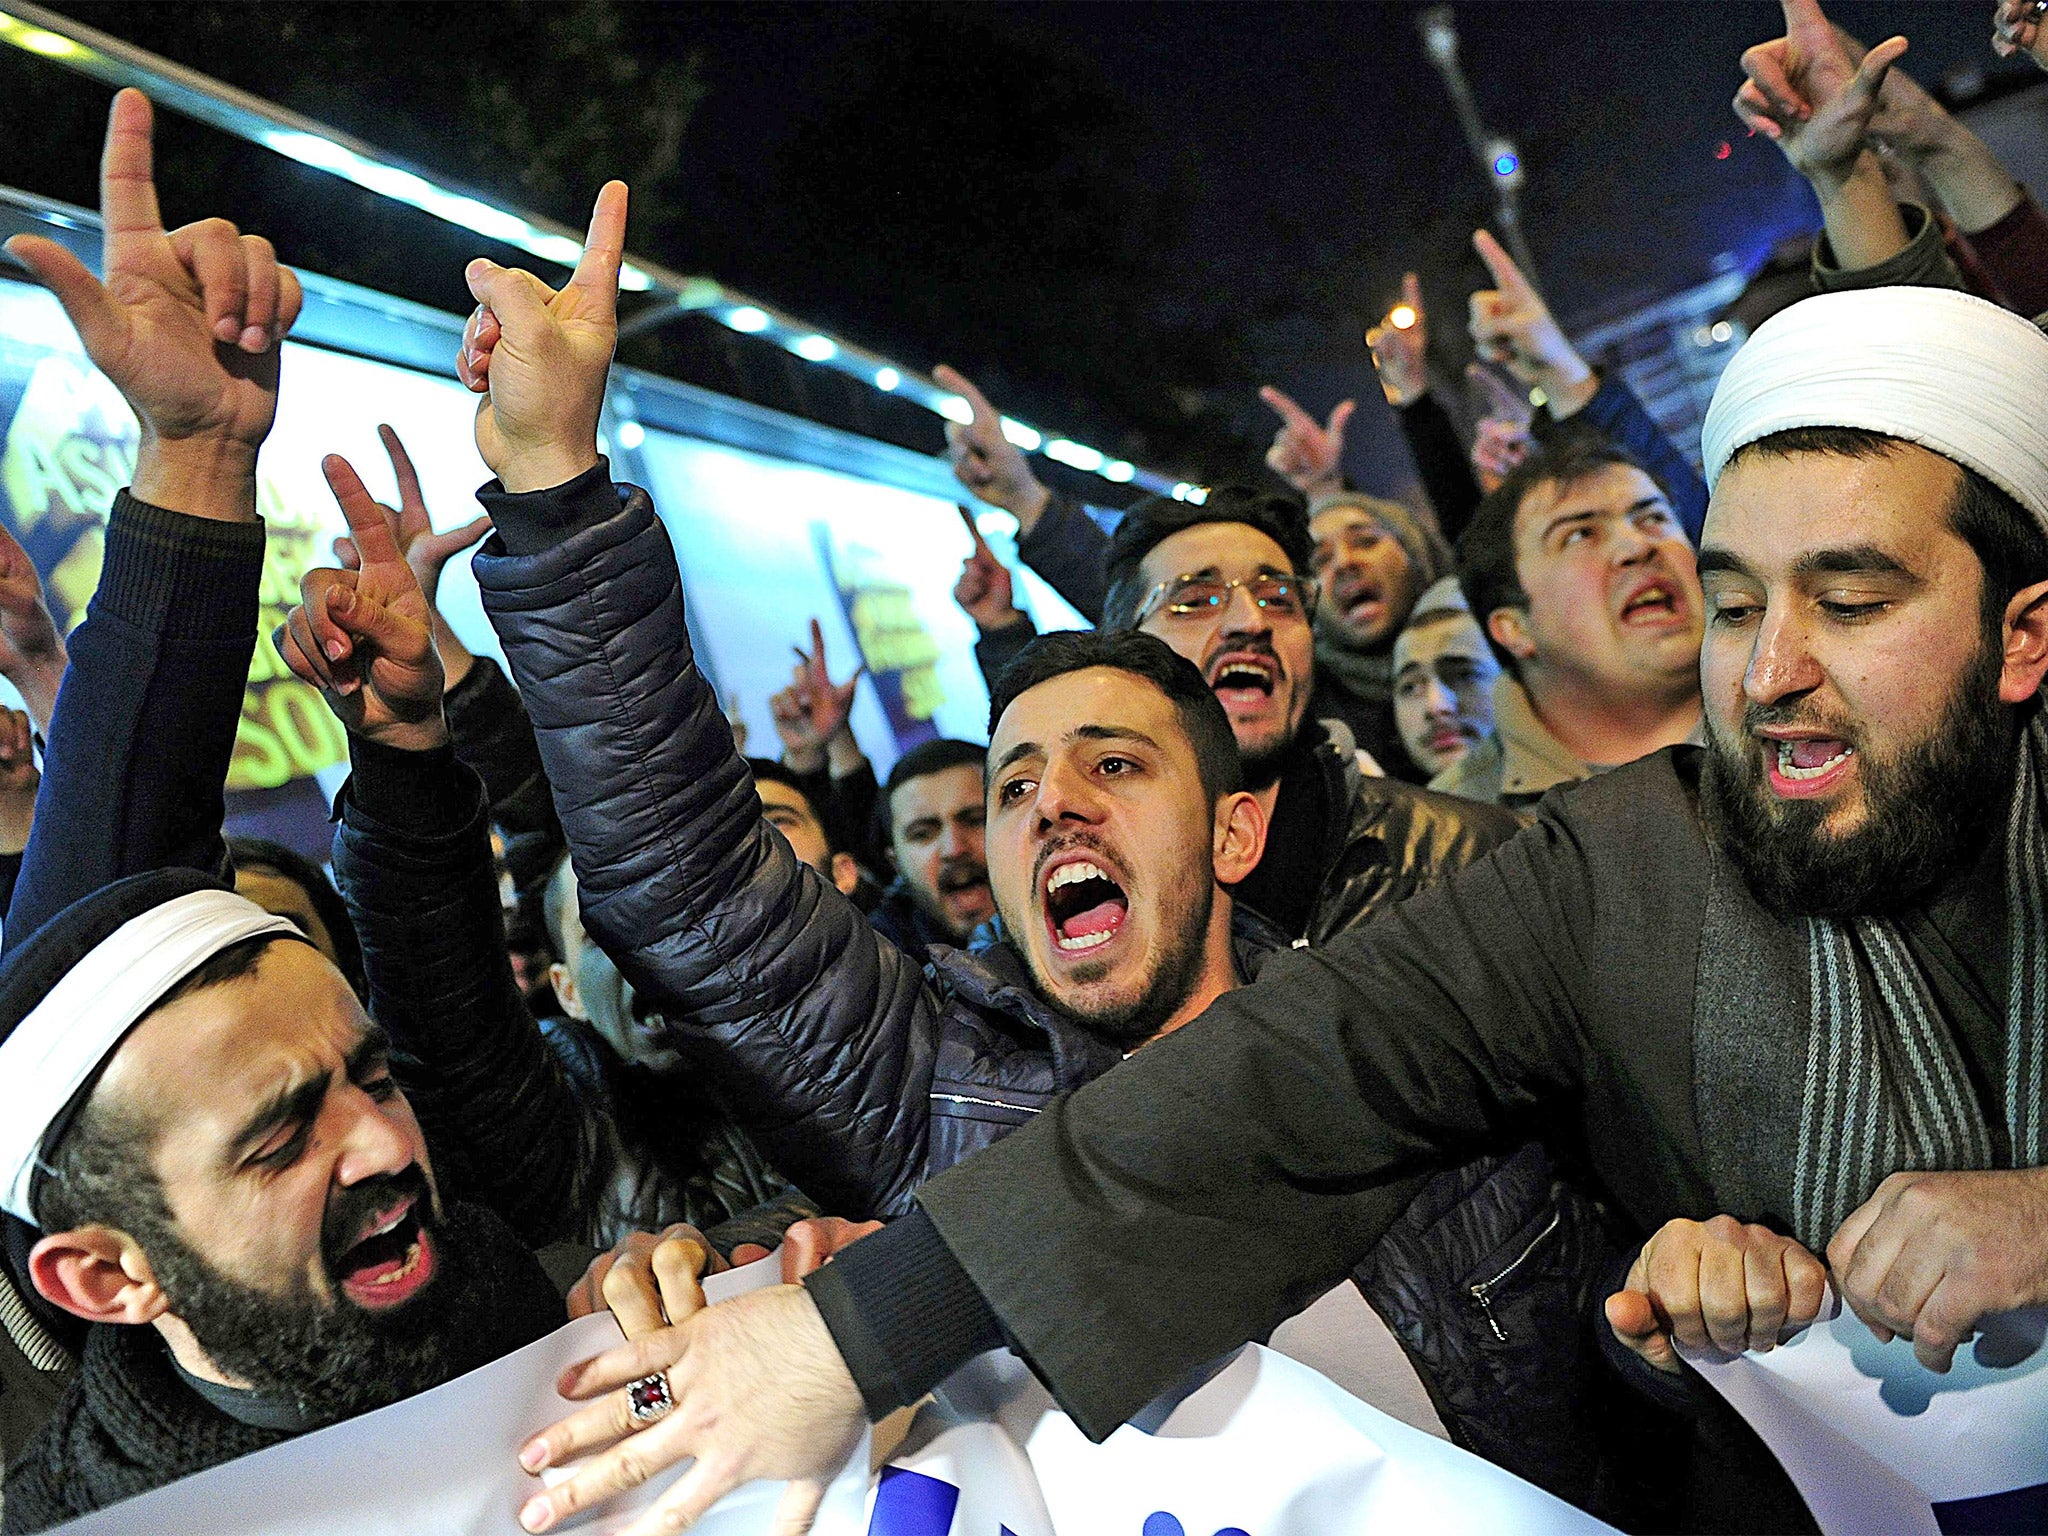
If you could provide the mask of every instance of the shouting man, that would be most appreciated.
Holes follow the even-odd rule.
[[[52,719],[43,798],[10,911],[0,981],[0,1206],[7,1214],[8,1259],[46,1317],[80,1348],[79,1370],[51,1419],[8,1470],[5,1529],[37,1530],[308,1429],[433,1386],[558,1327],[563,1306],[528,1247],[499,1214],[456,1199],[394,1074],[387,1035],[303,931],[224,887],[221,798],[253,651],[265,537],[257,512],[255,457],[274,420],[281,342],[299,311],[299,284],[264,242],[216,219],[165,232],[153,188],[149,102],[132,89],[114,97],[102,169],[103,282],[53,241],[19,236],[9,247],[58,297],[92,360],[120,390],[143,426],[133,485],[110,511],[104,569]]]
[[[1713,495],[1702,544],[1710,618],[1701,671],[1710,742],[1661,751],[1548,801],[1536,824],[1489,859],[1324,949],[1278,959],[1179,1037],[1047,1109],[1033,1124],[919,1190],[916,1212],[842,1253],[805,1282],[708,1309],[571,1374],[572,1395],[601,1399],[527,1448],[533,1467],[585,1455],[628,1430],[622,1385],[659,1371],[683,1410],[588,1463],[527,1515],[534,1530],[685,1454],[714,1470],[677,1485],[670,1506],[690,1514],[746,1476],[829,1476],[861,1419],[913,1400],[975,1350],[1007,1337],[1090,1435],[1103,1436],[1191,1367],[1255,1335],[1354,1261],[1362,1233],[1384,1229],[1418,1178],[1541,1110],[1567,1118],[1644,1249],[1606,1310],[1614,1337],[1647,1372],[1679,1372],[1671,1340],[1736,1352],[1813,1320],[1821,1254],[1844,1299],[1881,1339],[1900,1334],[1938,1371],[1987,1315],[2048,1304],[2047,995],[2041,989],[2048,732],[2038,702],[2048,658],[2048,337],[2011,313],[1954,291],[1889,288],[1807,299],[1764,324],[1722,378],[1703,434]],[[1808,1518],[1775,1466],[1724,1442],[1695,1484],[1694,1528],[1802,1528]],[[1702,1400],[1699,1434],[1712,1440],[1726,1420]]]

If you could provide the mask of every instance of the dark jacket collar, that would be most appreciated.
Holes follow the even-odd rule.
[[[973,950],[957,949],[940,942],[929,949],[931,967],[949,992],[972,1007],[1042,1035],[1049,1044],[1058,1085],[1063,1091],[1081,1086],[1118,1063],[1124,1054],[1120,1047],[1092,1035],[1037,992],[1024,961],[1005,938],[999,919],[983,926]],[[1232,942],[1240,981],[1250,982],[1273,952],[1290,947],[1287,938],[1272,924],[1242,903],[1233,903]]]

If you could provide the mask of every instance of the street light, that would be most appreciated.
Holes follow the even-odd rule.
[[[1442,3],[1419,13],[1417,20],[1425,51],[1443,78],[1471,150],[1495,192],[1497,218],[1502,235],[1518,265],[1533,284],[1537,282],[1535,263],[1522,228],[1518,198],[1526,175],[1525,162],[1513,141],[1486,128],[1459,59],[1459,40],[1451,6]]]

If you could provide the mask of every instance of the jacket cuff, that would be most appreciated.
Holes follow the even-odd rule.
[[[996,630],[980,632],[974,650],[978,666],[991,690],[1012,661],[1040,635],[1030,615],[1025,615],[1020,622]]]
[[[466,725],[475,730],[486,730],[503,708],[517,706],[516,692],[492,656],[478,654],[473,659],[473,664],[462,680],[444,694],[443,706],[451,734],[460,738]]]
[[[509,493],[496,478],[478,490],[477,498],[492,520],[498,538],[509,553],[520,556],[544,553],[579,531],[618,513],[619,500],[611,480],[608,460],[601,456],[595,466],[563,485],[530,493]]]
[[[859,1389],[871,1421],[917,1401],[969,1360],[1005,1342],[995,1315],[944,1242],[931,1218],[919,1209],[844,1250],[803,1281]]]
[[[1066,545],[1073,519],[1086,517],[1084,503],[1064,492],[1049,489],[1047,504],[1031,530],[1017,539],[1016,543],[1019,559],[1036,570],[1039,556],[1058,554]]]
[[[1891,286],[1924,286],[1962,290],[1964,283],[1945,249],[1942,227],[1924,207],[1903,201],[1899,206],[1909,237],[1906,247],[1874,266],[1846,270],[1841,268],[1824,231],[1816,237],[1811,262],[1812,279],[1817,292],[1825,293]]]
[[[458,762],[451,744],[419,752],[392,747],[350,732],[351,777],[337,801],[342,817],[353,825],[365,819],[403,835],[422,838],[445,837],[463,830],[479,813],[482,791],[475,773]]]
[[[104,561],[93,607],[143,631],[183,644],[243,640],[255,632],[265,543],[265,525],[201,518],[153,506],[123,490],[116,495],[108,520]]]
[[[1606,432],[1621,404],[1621,394],[1627,388],[1617,369],[1596,369],[1599,382],[1596,392],[1579,409],[1566,418],[1556,417],[1548,403],[1536,410],[1530,422],[1530,435],[1538,444],[1548,444],[1561,432],[1581,423],[1597,427]]]

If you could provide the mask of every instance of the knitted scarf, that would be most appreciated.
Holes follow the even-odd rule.
[[[2044,1092],[2048,1092],[2048,836],[2044,836],[2042,797],[2048,781],[2048,714],[2037,714],[2021,738],[2005,830],[2004,873],[2009,953],[2002,1083],[2004,1148],[1971,1080],[1953,1031],[1896,924],[1885,918],[1779,920],[1762,911],[1718,853],[1703,933],[1695,999],[1695,1103],[1709,1165],[1724,1204],[1774,1216],[1816,1254],[1885,1177],[1898,1170],[2040,1166],[2043,1160]]]
[[[1319,616],[1315,626],[1315,664],[1319,674],[1335,681],[1347,693],[1376,708],[1390,708],[1393,696],[1392,640],[1374,652],[1363,652],[1351,646],[1332,622],[1326,622]]]

